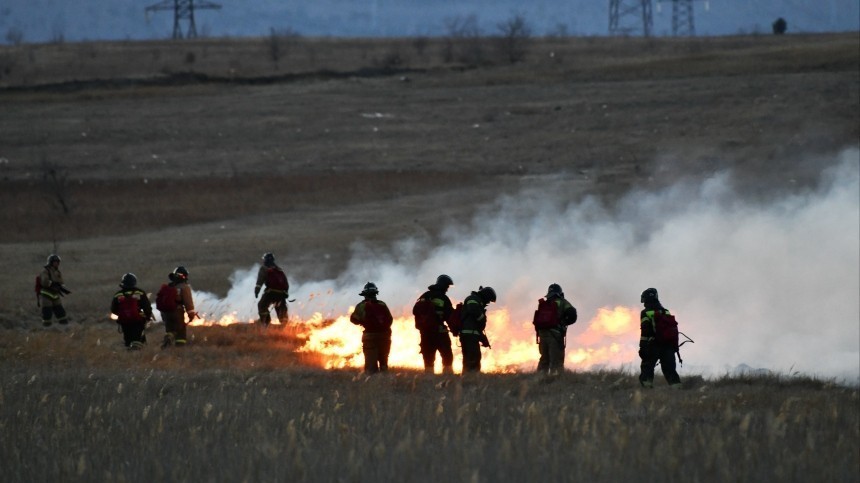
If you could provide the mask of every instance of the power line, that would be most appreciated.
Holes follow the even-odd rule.
[[[653,26],[652,4],[651,0],[609,0],[609,34],[612,36],[631,36],[641,31],[644,37],[650,37]]]
[[[672,6],[672,32],[673,36],[677,36],[690,37],[695,36],[695,28],[693,2],[696,0],[657,0],[658,4],[666,2],[671,2]],[[709,0],[705,0],[706,8]]]
[[[187,20],[188,26],[184,38],[197,38],[197,34],[194,16],[195,9],[212,9],[216,10],[221,8],[221,4],[217,4],[203,0],[199,0],[196,5],[194,0],[164,0],[159,3],[146,7],[144,12],[148,13],[153,11],[174,10],[174,25],[172,39],[183,39],[182,29],[180,24],[182,20]]]

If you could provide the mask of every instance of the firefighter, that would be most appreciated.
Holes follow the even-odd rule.
[[[48,327],[52,324],[52,316],[56,317],[58,323],[64,325],[68,323],[68,318],[61,299],[63,296],[71,293],[64,285],[62,273],[59,269],[61,260],[59,256],[55,254],[51,254],[47,259],[47,264],[44,266],[39,278],[40,291],[39,304],[41,307],[43,326]]]
[[[262,256],[263,264],[259,270],[254,291],[255,298],[259,295],[261,288],[265,286],[263,294],[258,303],[259,324],[267,328],[271,321],[270,308],[273,304],[279,321],[284,325],[288,322],[288,310],[287,301],[289,289],[289,284],[285,273],[275,262],[275,256],[271,253],[266,253]]]
[[[184,266],[178,266],[168,276],[170,283],[163,285],[158,295],[157,305],[165,325],[166,334],[163,341],[162,348],[171,346],[182,347],[187,344],[187,325],[197,317],[194,306],[191,287],[188,282],[189,272]],[[189,321],[184,320],[187,314]]]
[[[659,361],[663,375],[670,386],[674,388],[681,388],[680,378],[676,370],[675,355],[677,348],[663,344],[658,343],[656,339],[656,328],[655,313],[659,311],[669,314],[669,311],[662,306],[658,298],[658,291],[654,288],[649,288],[642,292],[640,300],[644,305],[640,318],[641,322],[640,326],[641,332],[639,348],[639,355],[641,360],[639,380],[642,387],[652,388],[656,365]]]
[[[452,303],[446,293],[454,281],[447,275],[443,274],[438,276],[435,283],[429,286],[427,291],[419,297],[413,313],[416,317],[416,327],[420,332],[420,347],[426,373],[434,374],[436,354],[438,352],[442,362],[443,374],[453,374],[453,357],[452,346],[449,331],[445,324],[453,309]],[[420,313],[419,304],[425,304],[428,309],[424,315]]]
[[[122,278],[120,284],[120,290],[114,294],[111,304],[111,313],[117,316],[117,322],[122,330],[125,347],[130,350],[138,350],[142,349],[146,341],[144,332],[147,321],[154,319],[151,305],[146,293],[137,287],[137,277],[132,273],[126,273]]]
[[[577,321],[577,310],[569,301],[564,298],[564,294],[560,285],[554,283],[549,286],[544,302],[549,303],[548,307],[554,312],[551,316],[552,327],[536,328],[540,356],[537,371],[552,374],[558,374],[564,368],[565,346],[567,327]],[[539,312],[541,307],[539,303]]]
[[[481,369],[481,347],[491,347],[485,333],[486,323],[486,306],[491,302],[496,302],[496,292],[490,287],[479,287],[478,291],[474,291],[463,301],[462,329],[459,334],[463,359],[463,374],[472,372],[479,373]]]
[[[385,303],[377,299],[378,289],[374,283],[368,282],[360,293],[364,300],[358,303],[350,317],[352,324],[363,326],[362,345],[365,362],[365,373],[372,374],[379,372],[386,372],[388,368],[388,360],[391,343],[391,327],[393,319],[389,309]]]

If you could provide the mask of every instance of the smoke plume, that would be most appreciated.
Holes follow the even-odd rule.
[[[682,183],[659,192],[632,192],[611,208],[591,198],[572,203],[555,202],[544,187],[501,197],[495,205],[484,210],[467,226],[450,226],[432,248],[423,240],[405,239],[384,252],[356,243],[348,268],[335,280],[293,280],[291,315],[305,321],[317,312],[328,318],[346,315],[367,280],[376,283],[395,316],[408,316],[415,298],[443,272],[455,279],[449,295],[459,301],[481,285],[494,287],[499,300],[488,309],[505,311],[505,316],[488,327],[489,336],[507,340],[494,354],[501,358],[507,348],[528,344],[534,360],[520,365],[523,371],[535,368],[538,356],[530,323],[535,307],[550,283],[558,283],[579,312],[579,321],[568,330],[568,370],[613,365],[637,370],[639,295],[645,288],[656,287],[662,303],[677,316],[681,330],[696,341],[681,350],[686,363],[680,374],[720,375],[742,366],[787,373],[798,373],[857,382],[860,375],[860,151],[850,148],[822,172],[817,188],[796,191],[765,202],[741,199],[732,188],[731,173],[722,173],[698,182]],[[217,316],[230,313],[245,322],[257,318],[252,292],[257,266],[233,274],[233,288],[224,299],[199,293],[201,309]],[[611,314],[626,320],[606,322]]]

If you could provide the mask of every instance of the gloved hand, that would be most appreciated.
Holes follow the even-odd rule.
[[[256,286],[254,290],[255,299],[257,297],[258,297],[260,290],[261,287],[260,286]]]

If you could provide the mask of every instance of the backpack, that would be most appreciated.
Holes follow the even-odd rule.
[[[179,305],[178,302],[178,291],[176,287],[165,283],[160,288],[156,296],[156,308],[161,311],[166,312],[170,312],[176,310]]]
[[[284,272],[280,268],[274,267],[276,268],[268,268],[266,276],[266,285],[268,289],[278,290],[285,291],[288,289],[288,283],[287,278]]]
[[[450,330],[455,337],[459,335],[463,328],[462,318],[463,310],[463,303],[459,302],[453,309],[447,321],[448,326]]]
[[[35,279],[35,291],[37,299],[41,293],[42,288],[41,285],[41,276],[37,275]]]
[[[558,311],[558,306],[554,301],[543,298],[539,299],[538,308],[534,311],[533,324],[536,329],[548,329],[560,327],[561,323]]]
[[[385,305],[377,301],[367,300],[364,305],[365,311],[365,317],[363,327],[370,332],[383,332],[390,329],[392,322]]]
[[[418,299],[413,307],[413,313],[415,320],[415,328],[421,331],[433,330],[437,328],[438,324],[438,319],[435,306],[431,300],[421,298]]]
[[[655,340],[657,343],[677,350],[679,346],[679,337],[678,324],[674,316],[661,310],[656,310],[654,314],[655,332]]]
[[[119,321],[133,321],[141,319],[140,310],[140,295],[135,292],[124,292],[117,297],[117,315]]]

